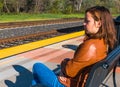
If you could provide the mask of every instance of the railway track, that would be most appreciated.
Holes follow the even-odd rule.
[[[8,48],[11,47],[24,44],[37,41],[40,40],[42,40],[54,37],[67,34],[79,31],[80,27],[78,30],[78,28],[73,28],[68,31],[67,29],[59,30],[54,30],[46,32],[42,32],[28,35],[23,36],[15,37],[4,39],[0,39],[0,49]],[[82,26],[81,29],[82,31]],[[74,31],[72,30],[74,29]]]
[[[64,34],[62,33],[60,33],[56,31],[51,31],[47,32],[42,32],[34,34],[27,35],[23,36],[15,37],[5,39],[1,39],[0,42],[0,49],[8,48],[11,47],[24,44],[27,43],[36,41],[45,39],[54,37],[60,35]]]
[[[81,31],[79,30],[83,28],[81,27],[82,28],[78,27],[80,28],[77,27],[73,27],[75,28],[63,29],[57,29],[59,30],[52,29],[49,31],[44,32],[40,32],[32,34],[29,34],[21,36],[6,38],[0,39],[0,49],[8,48],[11,47],[24,44],[27,43],[28,43],[40,40],[51,38],[53,37],[62,35],[78,31]],[[46,25],[51,24],[55,23],[53,24],[63,23],[76,21],[80,21],[80,19],[61,19],[57,20],[52,20],[54,21],[50,20],[38,21],[26,22],[22,22],[6,23],[2,23],[0,24],[0,28],[4,29],[8,28],[7,29],[9,28],[20,27],[32,26],[41,25]]]
[[[31,21],[17,22],[12,22],[4,23],[0,23],[0,29],[12,28],[19,27],[33,26],[41,25],[54,24],[65,23],[70,22],[81,21],[84,19],[82,18],[66,18],[62,19],[58,19],[46,20],[35,21]]]

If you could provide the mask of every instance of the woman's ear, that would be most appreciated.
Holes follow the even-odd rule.
[[[99,28],[101,27],[101,21],[97,21],[97,23],[96,27]]]
[[[101,26],[101,22],[100,21],[96,21],[95,23],[96,29],[95,33],[98,32]]]

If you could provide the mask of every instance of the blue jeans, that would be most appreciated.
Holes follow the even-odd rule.
[[[32,82],[32,85],[41,84],[45,86],[46,87],[66,87],[64,85],[60,83],[57,77],[53,71],[48,68],[48,67],[41,63],[35,63],[33,66],[33,74],[34,78]]]

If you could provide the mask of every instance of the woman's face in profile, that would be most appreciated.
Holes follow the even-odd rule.
[[[85,16],[84,26],[86,34],[93,34],[97,33],[101,25],[100,21],[95,21],[92,16],[91,13],[87,12]]]

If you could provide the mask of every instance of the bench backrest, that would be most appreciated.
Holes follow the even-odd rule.
[[[109,73],[114,67],[118,62],[118,61],[120,58],[120,46],[116,47],[113,51],[109,53],[107,57],[103,60],[99,62],[94,65],[93,66],[90,72],[87,80],[86,85],[85,87],[99,87],[101,83],[102,83]]]
[[[120,15],[114,20],[117,33],[117,41],[118,39],[117,45],[120,45]]]

